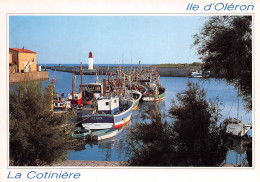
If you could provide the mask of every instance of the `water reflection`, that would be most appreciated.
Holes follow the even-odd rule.
[[[72,160],[93,160],[114,161],[123,161],[127,160],[126,155],[126,148],[125,148],[127,144],[125,140],[126,136],[127,130],[131,125],[132,121],[130,121],[130,122],[118,129],[118,134],[114,137],[103,140],[97,141],[92,141],[78,140],[79,144],[75,147],[74,151],[70,151],[70,154],[69,159]]]
[[[231,164],[234,166],[252,166],[252,138],[250,137],[242,138],[231,136],[226,136],[225,138],[225,142],[228,148],[228,151],[227,151],[225,163],[227,164]]]
[[[133,112],[131,120],[127,125],[121,128],[119,133],[114,137],[109,139],[98,141],[85,143],[81,143],[74,151],[70,151],[69,160],[92,160],[115,161],[125,161],[129,159],[132,155],[129,145],[126,140],[127,135],[133,126],[137,123],[150,123],[149,115],[159,113],[160,121],[165,122],[169,122],[171,118],[167,115],[167,111],[165,105],[165,100],[160,102],[143,102],[139,104],[139,109]],[[248,162],[246,152],[250,143],[249,139],[246,140],[229,136],[225,136],[223,140],[225,148],[222,148],[221,152],[218,151],[217,148],[212,148],[209,150],[216,150],[211,153],[206,150],[199,150],[200,152],[204,152],[203,156],[207,156],[207,160],[211,160],[213,154],[218,154],[219,158],[213,160],[217,161],[222,161],[222,165],[229,164],[235,164],[244,166],[248,166]],[[175,156],[182,158],[188,157],[181,153]],[[200,160],[194,153],[194,160]],[[252,151],[248,153],[252,155]]]

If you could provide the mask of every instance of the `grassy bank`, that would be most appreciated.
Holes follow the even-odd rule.
[[[201,66],[202,63],[198,62],[195,62],[191,63],[174,63],[160,64],[154,65],[157,67],[184,67],[197,66]]]

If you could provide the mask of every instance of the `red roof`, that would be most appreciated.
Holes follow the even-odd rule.
[[[32,51],[31,51],[27,49],[11,48],[9,48],[9,50],[13,50],[18,52],[29,53],[37,53]]]

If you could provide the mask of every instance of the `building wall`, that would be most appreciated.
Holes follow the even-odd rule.
[[[26,65],[28,66],[25,68],[24,72],[36,72],[37,70],[37,66],[36,53],[25,53],[19,52],[18,55],[18,63],[19,71],[20,73],[22,69],[23,70]],[[29,67],[31,67],[31,70],[29,70]],[[30,63],[27,65],[28,61]]]
[[[12,52],[12,54],[10,50],[9,55],[9,73],[13,73],[17,72],[17,65],[15,65],[15,62],[13,58],[13,57],[16,58],[16,59],[17,60],[17,54],[17,52],[15,56],[14,54],[16,53]],[[17,61],[16,60],[16,63],[17,63]]]
[[[12,63],[16,65],[17,63],[18,65],[18,52],[13,50],[9,49],[9,53],[13,54],[12,55]],[[19,67],[17,65],[17,70],[15,71],[18,71]]]
[[[13,50],[9,49],[9,53],[13,54],[12,55],[12,62],[13,64],[17,64],[18,62],[18,52]]]
[[[13,63],[12,62],[12,55],[13,54],[9,53],[9,64]]]

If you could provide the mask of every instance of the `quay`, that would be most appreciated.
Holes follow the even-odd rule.
[[[157,70],[160,76],[165,77],[186,77],[190,75],[192,69],[193,70],[198,70],[201,68],[198,66],[189,66],[185,67],[158,67]],[[117,68],[117,67],[98,66],[94,69],[93,70],[89,70],[88,71],[87,66],[83,66],[82,69],[83,74],[88,75],[95,75],[96,73],[99,74],[104,73],[102,74],[107,74],[107,72],[116,72]],[[74,72],[74,74],[80,74],[80,66],[69,67],[65,66],[46,66],[46,69],[50,69],[55,71],[70,72]],[[120,67],[123,68],[126,70],[131,68],[134,69],[139,69],[139,67]],[[143,69],[149,69],[149,67],[143,67]]]
[[[25,72],[23,73],[19,72],[13,73],[9,73],[9,84],[20,83],[30,81],[43,80],[41,81],[49,80],[49,72],[47,71],[39,71],[41,72],[37,71],[39,72]]]

